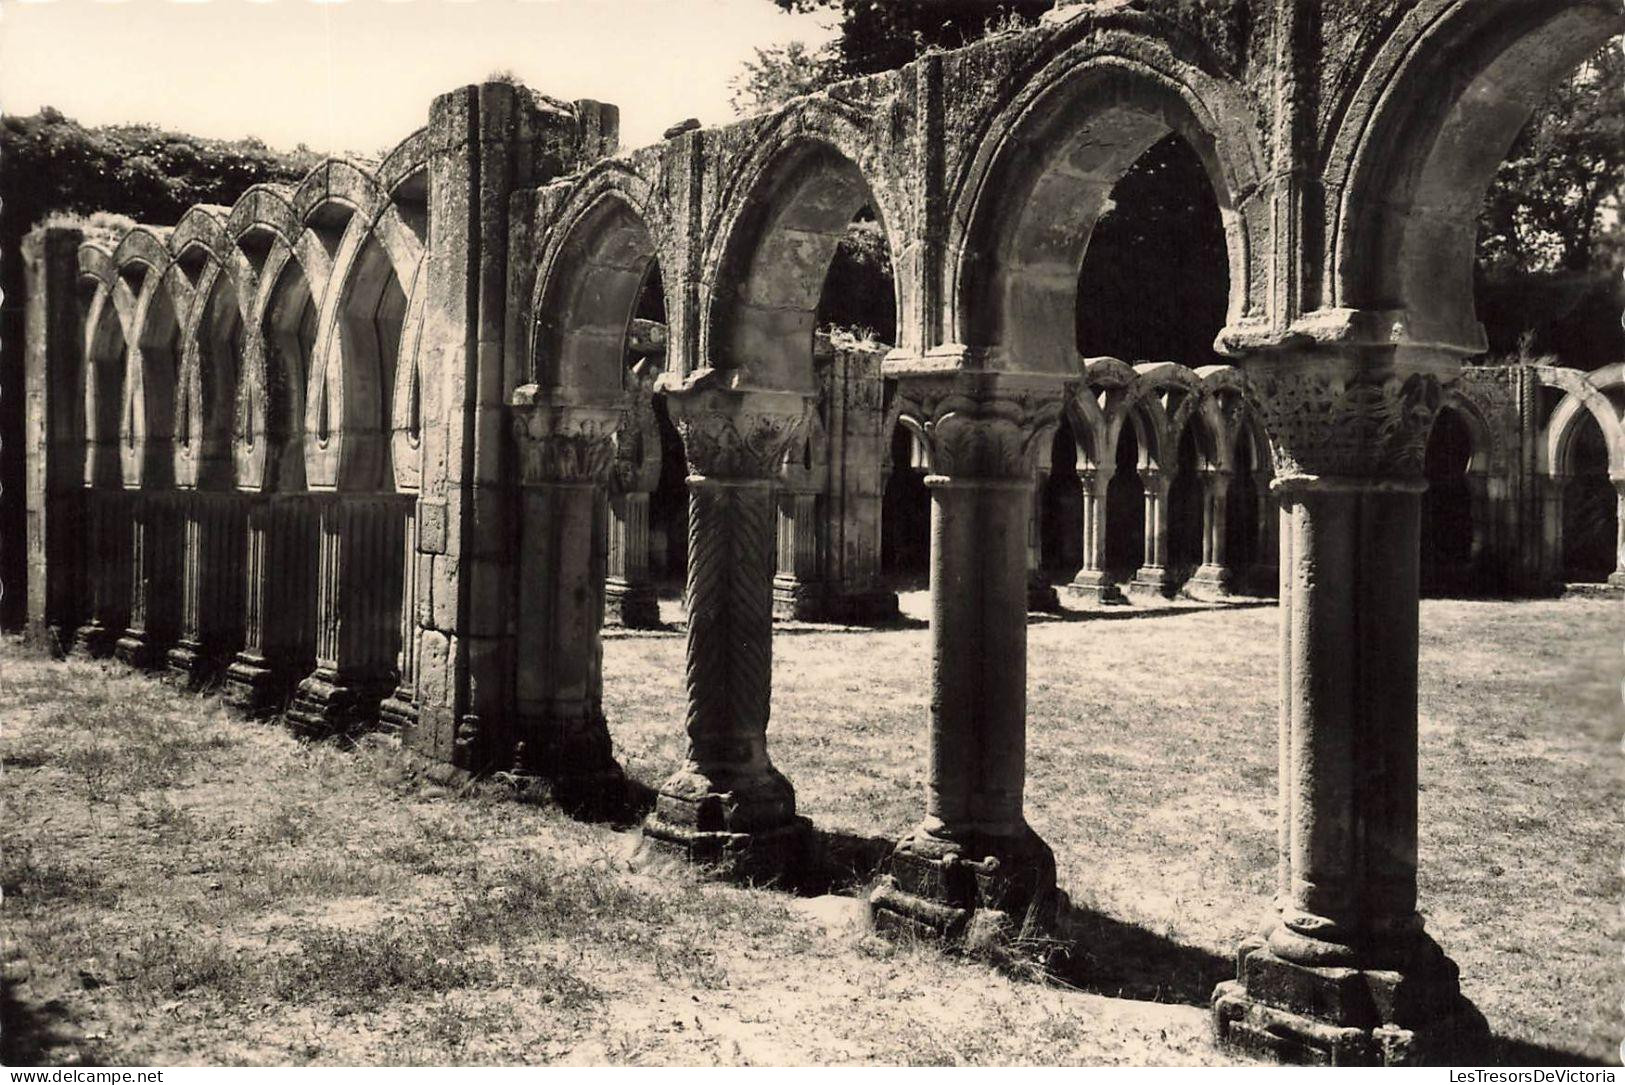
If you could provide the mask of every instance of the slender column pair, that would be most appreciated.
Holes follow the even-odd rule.
[[[1168,535],[1167,512],[1170,478],[1157,467],[1142,467],[1139,472],[1144,492],[1144,528],[1143,561],[1132,582],[1132,588],[1138,592],[1156,595],[1170,594],[1174,588],[1167,565],[1167,541]]]
[[[624,775],[615,761],[602,705],[602,644],[607,518],[604,496],[614,455],[614,437],[622,419],[622,404],[577,398],[567,390],[547,392],[528,384],[516,390],[511,403],[511,417],[519,455],[521,492],[519,604],[516,608],[515,730],[513,737],[513,769],[549,778],[559,799],[569,807],[585,813],[608,812],[624,804]]]
[[[767,876],[795,869],[807,848],[808,824],[796,815],[794,789],[767,756],[766,731],[770,713],[776,480],[785,453],[804,423],[806,399],[801,394],[739,387],[734,373],[702,368],[685,379],[661,378],[672,418],[681,435],[690,473],[687,658],[685,671],[687,751],[684,764],[662,784],[642,832],[653,846],[676,851],[699,861],[723,863],[739,876]]]
[[[1105,570],[1109,504],[1107,496],[1114,471],[1113,467],[1078,467],[1077,472],[1082,487],[1083,503],[1082,507],[1083,553],[1082,567],[1072,582],[1072,590],[1081,594],[1090,595],[1102,602],[1121,601],[1121,591]]]
[[[888,872],[869,900],[878,927],[952,939],[972,931],[1042,929],[1054,916],[1055,865],[1051,850],[1024,821],[1027,525],[1032,501],[1033,439],[1060,411],[1062,385],[1052,379],[962,371],[949,377],[917,378],[904,389],[922,405],[931,454],[931,565],[933,677],[924,820],[895,847]]]
[[[196,688],[218,673],[242,645],[246,536],[246,494],[189,490],[179,495],[182,536],[181,616],[179,640],[167,653],[168,669],[187,685]]]
[[[1227,538],[1229,490],[1231,476],[1228,471],[1206,470],[1199,474],[1202,490],[1203,511],[1202,532],[1202,563],[1191,579],[1193,584],[1211,592],[1227,593],[1234,588],[1238,579],[1237,571],[1230,567]]]
[[[1481,1029],[1482,1021],[1459,993],[1456,968],[1424,932],[1417,911],[1417,707],[1419,532],[1423,450],[1442,398],[1438,377],[1428,370],[1400,371],[1375,347],[1365,357],[1330,353],[1248,359],[1279,469],[1274,491],[1281,500],[1279,863],[1276,897],[1265,936],[1242,943],[1236,980],[1219,986],[1212,1005],[1220,1038],[1294,1060],[1401,1063],[1428,1057],[1433,1043]]]
[[[351,494],[329,493],[315,496],[319,517],[316,599],[316,669],[301,682],[286,717],[298,733],[319,737],[337,733],[376,721],[381,702],[393,692],[401,626],[404,532],[409,497],[392,493]]]

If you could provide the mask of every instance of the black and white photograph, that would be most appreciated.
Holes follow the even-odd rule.
[[[234,1068],[443,1068],[477,1081],[493,1068],[758,1067],[1434,1067],[1438,1083],[1614,1083],[1625,1040],[1625,8],[1620,0],[0,0],[0,1063],[10,1085],[198,1085]]]

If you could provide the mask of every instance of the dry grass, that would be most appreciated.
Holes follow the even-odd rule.
[[[635,834],[575,823],[551,810],[512,803],[494,785],[451,791],[416,775],[387,741],[311,746],[109,665],[50,663],[0,645],[0,756],[4,756],[3,912],[7,984],[6,1059],[138,1063],[991,1063],[1216,1062],[1200,1006],[1236,940],[1264,906],[1273,862],[1273,611],[1262,609],[1034,624],[1031,635],[1030,813],[1057,854],[1089,991],[1047,986],[865,934],[850,902],[717,885],[680,866],[634,870]],[[1467,988],[1502,1034],[1576,1055],[1609,1058],[1621,1029],[1617,857],[1621,818],[1616,603],[1578,601],[1424,604],[1422,889],[1434,931],[1462,965]],[[802,809],[861,868],[918,817],[929,642],[924,628],[855,633],[799,628],[776,639],[774,757],[798,787]],[[611,636],[606,643],[607,702],[617,743],[634,774],[656,783],[681,757],[681,634]]]

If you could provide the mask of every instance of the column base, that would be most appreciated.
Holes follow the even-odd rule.
[[[381,728],[398,733],[404,733],[410,730],[416,725],[418,716],[417,709],[408,690],[398,688],[378,706],[378,721]]]
[[[195,690],[203,686],[216,668],[216,661],[209,658],[204,652],[200,642],[184,639],[168,651],[166,658],[167,672],[186,689]]]
[[[144,670],[150,670],[160,665],[165,659],[164,653],[150,634],[142,631],[128,631],[116,641],[113,647],[113,654],[115,658],[133,668]]]
[[[513,741],[511,771],[515,777],[546,780],[555,802],[573,816],[593,820],[612,818],[625,810],[628,790],[625,772],[615,759],[606,721],[601,714],[583,715],[577,712],[551,718],[531,716],[519,719],[517,735],[530,737]]]
[[[786,577],[774,579],[773,614],[774,619],[850,625],[874,624],[896,619],[900,612],[896,593],[888,590],[842,591],[837,587],[818,582],[808,582]]]
[[[1170,598],[1177,593],[1179,585],[1167,567],[1150,565],[1139,567],[1129,585],[1129,592],[1134,595]]]
[[[748,780],[710,779],[692,763],[669,778],[660,788],[654,809],[643,824],[643,836],[651,846],[698,863],[718,865],[724,875],[754,881],[765,881],[794,874],[803,867],[811,845],[811,824],[794,813],[794,789],[775,768]]]
[[[299,684],[287,713],[288,724],[297,734],[312,738],[323,738],[359,729],[375,723],[378,718],[380,704],[390,691],[387,682],[351,677],[320,667]]]
[[[271,715],[283,710],[287,702],[291,677],[286,669],[258,654],[245,652],[236,656],[225,670],[222,694],[225,702],[232,707],[252,717]]]
[[[1242,582],[1244,578],[1239,571],[1227,566],[1205,564],[1198,567],[1186,583],[1185,588],[1193,594],[1209,597],[1221,597],[1234,594],[1242,589]]]
[[[1606,583],[1610,586],[1616,588],[1625,588],[1625,571],[1616,571],[1608,576]]]
[[[1108,574],[1101,570],[1085,570],[1078,573],[1067,587],[1070,594],[1092,599],[1102,603],[1123,603],[1125,599],[1119,586]]]
[[[900,842],[890,858],[889,870],[869,897],[871,917],[877,930],[949,942],[986,937],[990,933],[1027,936],[1052,928],[1057,904],[1055,859],[1049,846],[1030,829],[1019,837],[981,837],[963,843],[937,837],[922,829]]]
[[[1052,613],[1060,609],[1059,596],[1054,586],[1040,576],[1029,575],[1026,588],[1027,611]]]
[[[1271,953],[1262,939],[1249,939],[1237,949],[1237,980],[1220,983],[1212,999],[1213,1024],[1219,1044],[1279,1061],[1315,1065],[1417,1065],[1480,1060],[1489,1031],[1483,1016],[1460,994],[1457,968],[1429,939],[1416,967],[1408,971],[1306,966],[1286,961]]]
[[[71,655],[92,658],[104,658],[112,653],[117,636],[111,629],[97,622],[92,622],[78,628],[74,634]]]
[[[661,627],[657,593],[652,583],[633,584],[622,581],[608,580],[605,586],[605,623],[611,625],[619,625],[624,628],[651,629]]]

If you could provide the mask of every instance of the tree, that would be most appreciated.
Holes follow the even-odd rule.
[[[1480,221],[1478,258],[1487,271],[1520,273],[1597,270],[1619,266],[1621,254],[1619,222],[1621,178],[1625,178],[1625,115],[1619,107],[1620,88],[1625,85],[1625,52],[1617,38],[1588,60],[1539,107],[1518,136],[1491,183]]]

